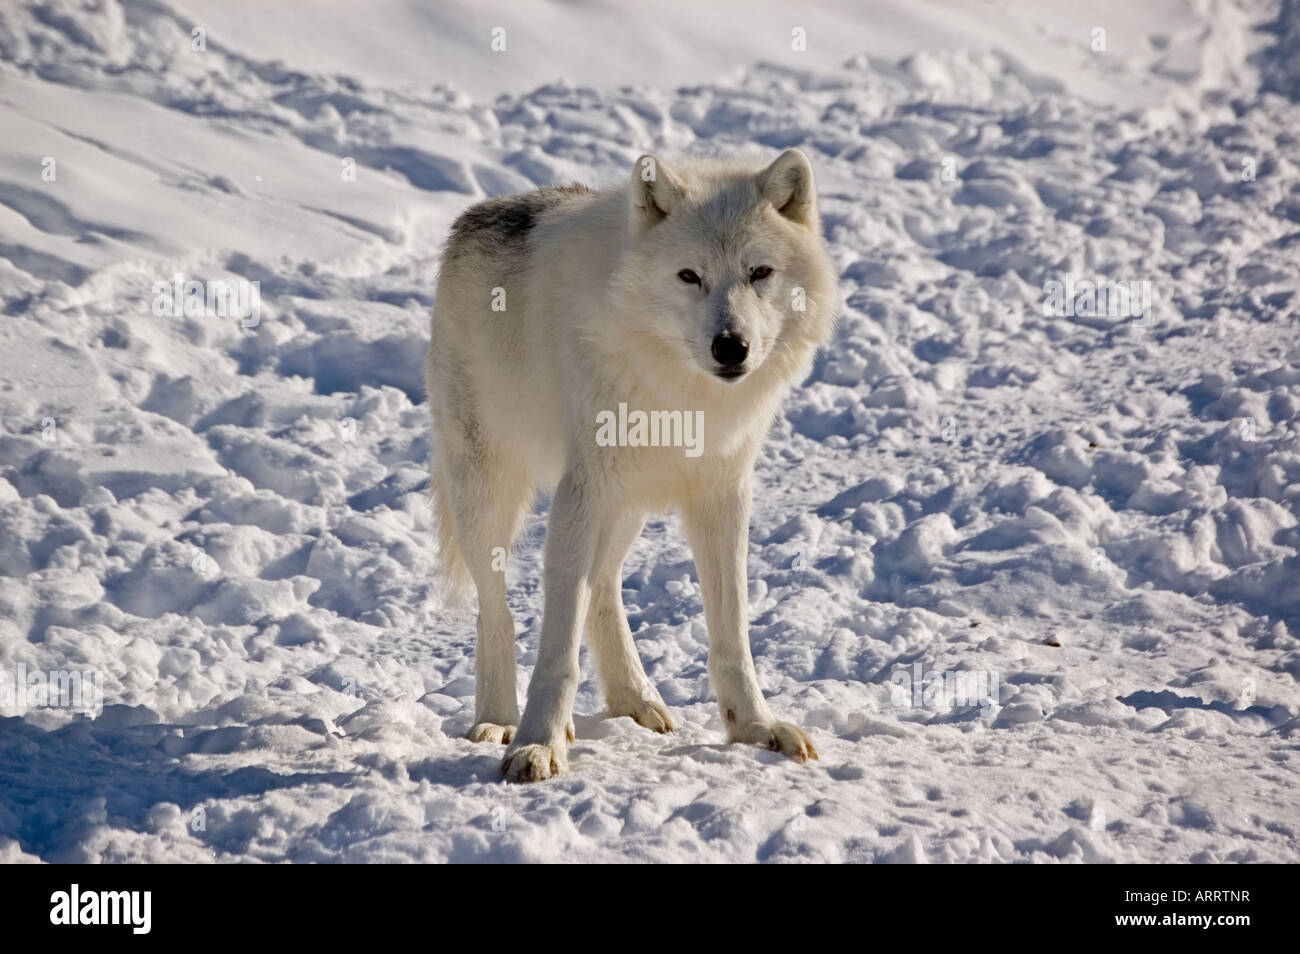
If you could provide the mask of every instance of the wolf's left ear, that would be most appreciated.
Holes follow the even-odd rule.
[[[802,151],[792,148],[782,153],[771,165],[757,175],[757,183],[760,195],[769,202],[784,216],[800,224],[815,226],[817,219],[816,188],[814,174],[810,161]]]

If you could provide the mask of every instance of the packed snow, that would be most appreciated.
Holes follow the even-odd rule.
[[[1300,3],[1022,3],[824,4],[384,3],[19,0],[0,10],[0,861],[367,861],[1287,862],[1300,856],[1300,301]],[[752,746],[726,746],[705,670],[707,640],[695,571],[675,517],[652,521],[625,561],[623,597],[643,660],[680,726],[671,736],[608,718],[585,651],[570,775],[528,787],[499,781],[502,748],[464,740],[473,715],[473,611],[443,606],[433,562],[422,369],[441,243],[454,216],[474,200],[546,184],[623,182],[640,152],[773,155],[795,145],[812,157],[844,302],[837,337],[787,402],[759,461],[750,550],[751,642],[772,710],[809,730],[822,759],[804,766]],[[538,647],[545,501],[539,501],[508,572],[524,684]],[[84,675],[81,706],[19,698],[17,673]],[[213,297],[258,282],[255,302]],[[207,298],[187,313],[191,280]]]

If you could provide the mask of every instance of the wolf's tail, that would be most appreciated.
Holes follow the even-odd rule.
[[[444,605],[451,607],[463,607],[468,601],[472,585],[472,577],[460,546],[451,506],[451,497],[440,467],[435,466],[431,486],[433,502],[433,513],[436,530],[438,569],[442,585],[442,598]]]

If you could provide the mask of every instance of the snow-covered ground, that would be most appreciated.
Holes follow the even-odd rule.
[[[0,861],[347,860],[1296,861],[1300,811],[1300,168],[1300,5],[1238,2],[789,4],[419,3],[14,0],[0,11],[0,675],[79,671],[103,680],[102,712],[0,702]],[[473,614],[442,607],[432,572],[422,361],[439,248],[452,217],[474,199],[550,183],[622,181],[640,151],[774,153],[793,144],[813,157],[844,301],[838,337],[787,404],[761,459],[751,535],[751,635],[761,680],[777,713],[810,729],[822,761],[801,767],[756,747],[725,746],[704,670],[706,637],[694,571],[675,518],[652,523],[627,559],[623,595],[646,667],[681,724],[670,737],[607,718],[585,655],[570,776],[523,788],[498,781],[501,748],[463,741],[473,707]],[[247,318],[159,314],[155,284],[184,280],[260,283],[260,310]],[[537,651],[544,501],[531,519],[509,576],[525,678]],[[1110,280],[1151,292],[1150,304],[1119,315],[1043,313],[1048,283]],[[933,677],[965,672],[980,691],[971,699],[924,691]]]

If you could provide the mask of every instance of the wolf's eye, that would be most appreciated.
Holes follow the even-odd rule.
[[[689,269],[683,269],[676,274],[678,278],[685,283],[689,284],[700,285],[701,280],[697,273]]]
[[[749,277],[751,282],[761,280],[769,277],[773,271],[771,267],[764,265],[753,268]]]

